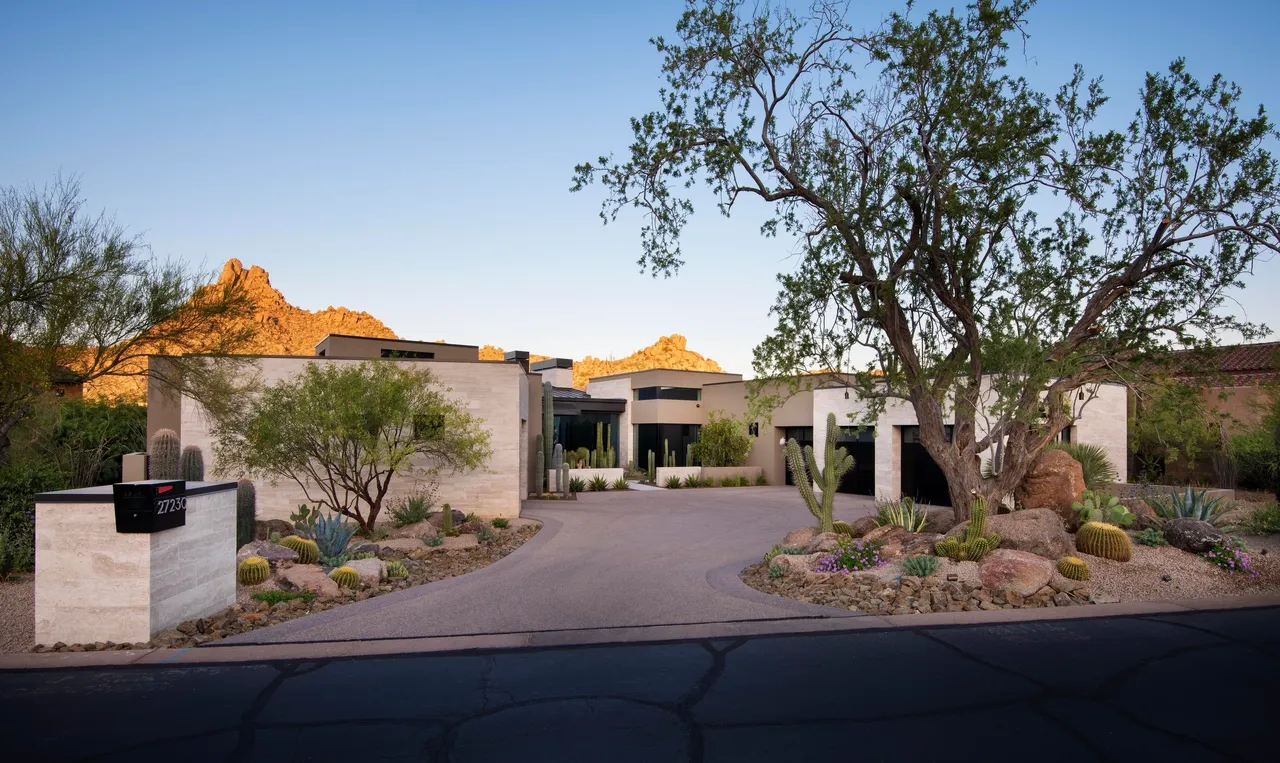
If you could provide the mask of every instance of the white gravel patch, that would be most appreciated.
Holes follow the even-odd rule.
[[[1199,556],[1170,547],[1151,547],[1134,544],[1133,559],[1125,564],[1081,553],[1079,557],[1088,563],[1092,575],[1088,585],[1092,592],[1109,594],[1123,601],[1152,601],[1237,595],[1241,594],[1280,591],[1280,557],[1271,552],[1265,555],[1259,553],[1261,546],[1253,543],[1254,538],[1244,538],[1251,548],[1252,566],[1261,574],[1256,578],[1226,572]],[[1171,580],[1162,580],[1167,575]]]
[[[30,575],[20,577],[16,575],[10,581],[0,583],[0,653],[9,652],[23,652],[34,643],[34,584]]]

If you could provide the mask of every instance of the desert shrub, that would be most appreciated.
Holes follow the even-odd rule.
[[[936,572],[942,561],[937,557],[929,555],[913,555],[905,558],[903,564],[904,574],[920,577],[926,577]]]
[[[665,481],[663,486],[667,489],[680,489],[683,485],[683,480],[677,475],[670,475]]]
[[[856,540],[842,535],[838,547],[834,552],[818,561],[814,568],[815,572],[838,572],[846,574],[878,567],[887,562],[880,556],[881,544],[873,541]]]
[[[1101,490],[1116,482],[1118,475],[1115,467],[1109,459],[1104,449],[1099,446],[1085,443],[1054,442],[1048,445],[1045,449],[1061,449],[1081,464],[1086,488],[1095,491]]]
[[[787,568],[779,564],[774,564],[769,567],[768,573],[770,578],[777,579],[787,576]]]
[[[714,487],[715,483],[713,479],[709,478],[705,478],[700,481],[700,487]]]
[[[1280,533],[1280,504],[1273,502],[1256,509],[1245,517],[1239,524],[1241,532],[1252,535],[1266,535]]]
[[[683,479],[683,486],[686,488],[697,488],[702,486],[702,481],[697,475],[689,474]]]
[[[597,474],[591,478],[588,484],[588,490],[592,492],[600,492],[607,491],[610,486],[609,480],[602,475]]]
[[[1253,577],[1257,577],[1259,573],[1251,566],[1251,557],[1247,552],[1248,548],[1246,544],[1238,538],[1230,536],[1218,542],[1208,551],[1202,554],[1205,559],[1222,569],[1233,574],[1243,574]]]
[[[478,542],[483,543],[488,543],[493,541],[496,537],[495,533],[487,526],[481,526],[475,533]]]
[[[768,482],[766,478],[763,473],[757,475],[755,479],[755,486],[767,486]]]
[[[630,484],[625,476],[616,479],[612,484],[611,490],[622,491],[630,490]]]
[[[509,527],[509,521],[504,518],[496,518],[492,520],[491,525],[495,528],[500,529],[504,529]]]
[[[725,477],[720,480],[719,485],[721,487],[734,487],[738,486],[738,482],[737,477]]]
[[[258,592],[251,595],[252,599],[264,602],[271,606],[286,601],[300,599],[309,603],[314,600],[316,595],[313,591],[307,590],[293,591],[271,590]]]
[[[443,544],[443,537],[438,535],[434,536],[423,536],[422,539],[425,545],[431,547],[437,547]]]
[[[708,420],[699,430],[697,442],[692,445],[692,455],[699,464],[710,467],[733,466],[741,466],[745,463],[752,446],[753,438],[749,433],[748,426],[749,422],[744,418],[733,417],[720,410],[708,411]]]
[[[752,482],[750,478],[744,475],[740,475],[737,482],[738,486],[742,487],[751,486]]]
[[[1273,435],[1259,430],[1233,436],[1230,441],[1230,451],[1237,464],[1237,484],[1243,489],[1273,490],[1276,484],[1277,464],[1277,455]]]
[[[1133,534],[1133,541],[1141,545],[1155,547],[1168,545],[1166,540],[1162,531],[1156,528],[1149,527]]]
[[[568,487],[570,493],[577,493],[586,492],[587,488],[587,484],[581,477],[572,477],[569,481]]]
[[[389,510],[393,526],[398,528],[427,520],[434,512],[435,489],[433,485],[430,490],[402,497],[393,502]]]

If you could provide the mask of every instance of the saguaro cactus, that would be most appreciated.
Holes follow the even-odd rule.
[[[845,448],[836,448],[839,431],[835,414],[830,412],[827,419],[827,428],[824,455],[824,468],[819,470],[812,446],[800,447],[795,439],[788,440],[786,454],[797,487],[808,509],[818,521],[822,532],[834,532],[832,512],[835,493],[843,476],[853,467],[854,461]],[[818,484],[821,495],[820,500],[813,492],[813,484]]]
[[[197,445],[182,447],[180,459],[180,478],[187,481],[203,481],[205,474],[203,455],[202,451]]]
[[[647,478],[649,482],[655,482],[656,478],[655,455],[654,451],[648,450]]]
[[[180,479],[180,471],[179,464],[181,448],[179,436],[173,429],[159,429],[151,438],[149,450],[149,479],[172,480]]]
[[[543,433],[538,433],[536,437],[536,456],[535,494],[542,495],[545,491],[546,465],[543,447],[544,437]]]
[[[553,387],[550,381],[543,381],[542,427],[544,458],[548,463],[552,463],[552,448],[554,441],[554,410]]]

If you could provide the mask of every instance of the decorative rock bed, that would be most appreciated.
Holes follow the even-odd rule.
[[[507,529],[493,529],[493,540],[481,544],[474,534],[445,538],[441,546],[429,547],[418,537],[377,542],[379,557],[348,562],[361,574],[359,590],[342,589],[317,565],[300,565],[287,560],[280,561],[267,582],[257,586],[239,586],[237,604],[215,615],[181,623],[174,629],[160,633],[145,643],[121,644],[111,643],[34,645],[29,652],[79,652],[155,648],[188,648],[400,590],[482,569],[515,551],[539,531],[542,524],[532,520],[512,519]],[[252,598],[254,594],[269,591],[302,592],[301,597],[272,604]],[[387,561],[398,561],[407,569],[408,577],[391,580],[386,579]],[[369,542],[358,540],[353,542],[352,549]]]

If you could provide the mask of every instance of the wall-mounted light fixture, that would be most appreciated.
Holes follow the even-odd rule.
[[[779,440],[779,445],[781,446],[785,446],[786,444],[786,438],[782,436]]]

